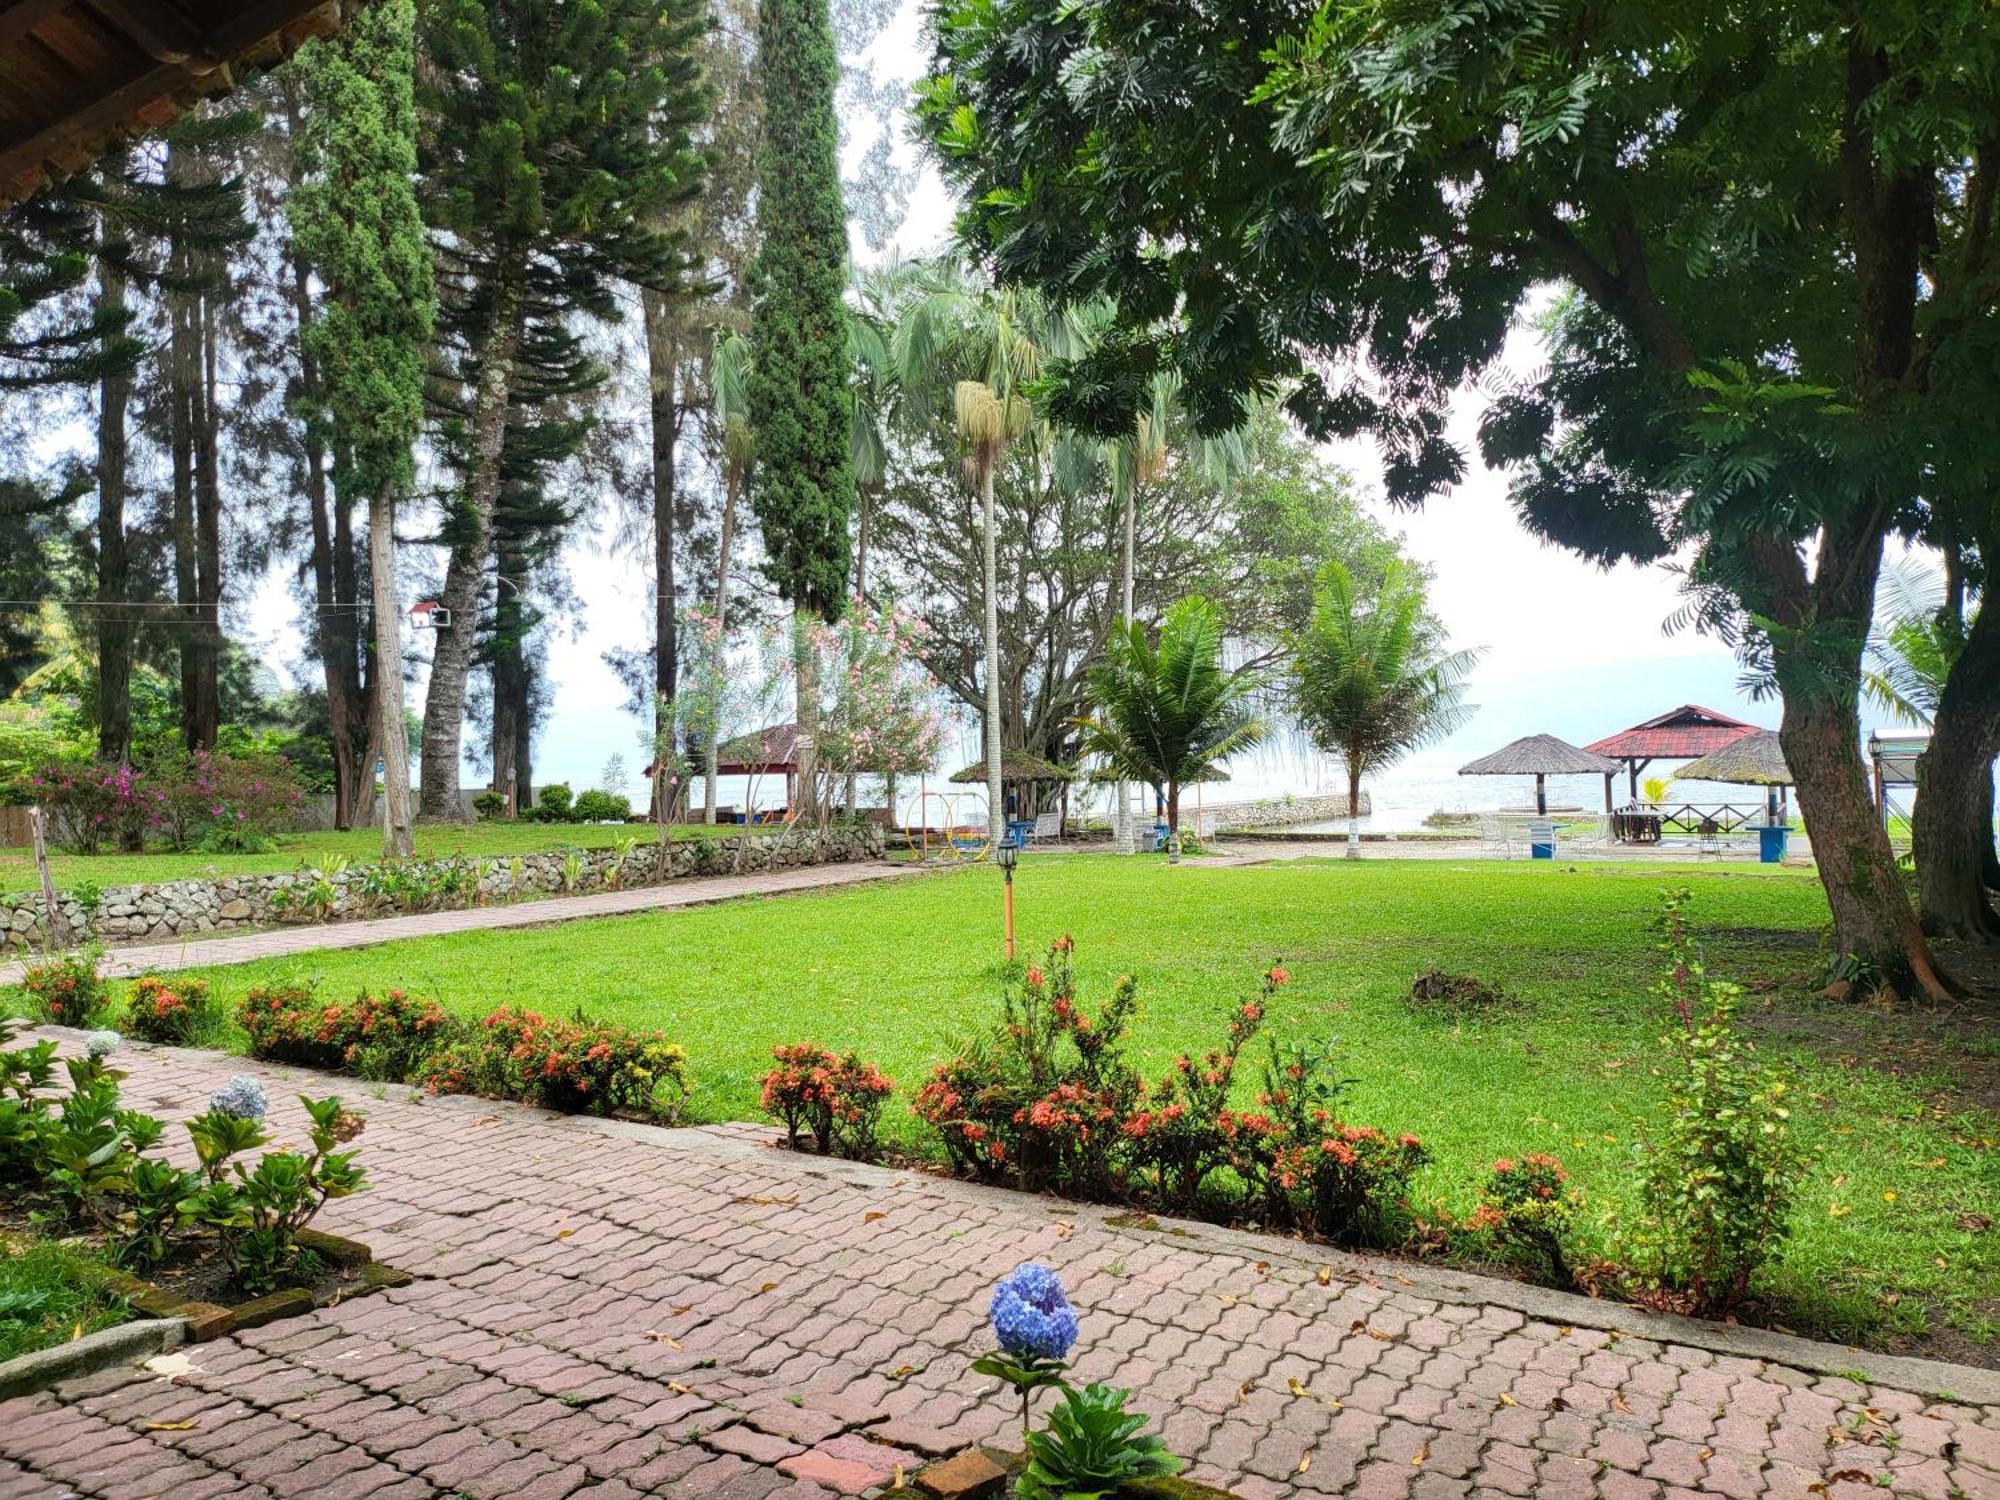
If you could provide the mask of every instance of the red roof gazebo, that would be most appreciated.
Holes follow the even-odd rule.
[[[1715,752],[1759,731],[1761,727],[1698,705],[1687,704],[1584,747],[1593,754],[1623,762],[1628,772],[1630,796],[1637,800],[1639,773],[1655,760],[1692,760]]]

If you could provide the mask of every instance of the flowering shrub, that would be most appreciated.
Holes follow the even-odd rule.
[[[790,1147],[799,1148],[802,1135],[810,1135],[817,1150],[825,1155],[834,1151],[856,1160],[871,1160],[878,1153],[877,1129],[880,1112],[893,1088],[893,1081],[851,1051],[840,1056],[811,1043],[773,1048],[773,1059],[779,1064],[762,1081],[761,1107],[784,1122]]]
[[[1372,1127],[1338,1124],[1328,1134],[1287,1139],[1274,1150],[1270,1168],[1271,1200],[1282,1206],[1287,1222],[1340,1245],[1383,1245],[1396,1243],[1395,1220],[1406,1208],[1407,1192],[1412,1175],[1432,1158],[1417,1136],[1405,1133],[1392,1138]]]
[[[37,1018],[56,1024],[80,1027],[93,1026],[103,1018],[110,1001],[109,989],[96,970],[100,954],[92,948],[63,954],[26,968],[21,983]]]
[[[1130,976],[1121,976],[1094,1017],[1078,1005],[1071,959],[1074,941],[1066,935],[1051,945],[1046,966],[1029,966],[1019,992],[1006,994],[1002,1022],[989,1038],[941,1065],[917,1096],[916,1112],[938,1132],[952,1161],[989,1176],[1011,1175],[1030,1188],[1048,1187],[1085,1196],[1109,1196],[1122,1188],[1127,1154],[1123,1125],[1143,1093],[1142,1081],[1123,1056],[1124,1038],[1136,1007],[1136,989]]]
[[[1724,1313],[1741,1301],[1756,1270],[1781,1247],[1788,1234],[1792,1195],[1807,1159],[1791,1135],[1785,1081],[1755,1060],[1755,1047],[1734,1024],[1741,988],[1709,979],[1688,933],[1685,908],[1691,894],[1685,889],[1667,893],[1661,925],[1669,972],[1654,988],[1674,1019],[1663,1076],[1667,1107],[1665,1125],[1647,1144],[1638,1161],[1643,1219],[1626,1236],[1635,1267],[1653,1284],[1660,1300],[1702,1314]]]
[[[268,848],[268,836],[291,826],[304,804],[306,788],[290,761],[282,754],[230,754],[199,751],[154,759],[147,774],[160,795],[160,833],[176,850],[199,846],[213,853]]]
[[[126,1030],[146,1041],[171,1045],[186,1045],[201,1031],[211,1011],[211,991],[207,982],[198,978],[178,976],[170,978],[148,974],[133,981],[128,993],[125,1016]]]
[[[108,842],[124,848],[140,848],[149,837],[161,837],[174,848],[205,847],[219,851],[262,845],[266,836],[290,825],[304,804],[305,788],[297,771],[283,755],[233,755],[202,751],[161,757],[144,767],[76,761],[54,762],[22,779],[27,792],[51,812],[59,842],[91,854]]]
[[[82,853],[95,853],[108,841],[119,847],[137,848],[164,824],[166,796],[147,774],[129,765],[100,764],[83,761],[58,761],[49,764],[21,779],[30,798],[46,808],[52,820],[57,841]]]
[[[1146,1093],[1121,1128],[1131,1144],[1135,1165],[1152,1170],[1155,1190],[1162,1203],[1182,1211],[1194,1208],[1208,1175],[1226,1162],[1242,1125],[1228,1103],[1240,1050],[1263,1025],[1271,999],[1290,977],[1282,967],[1275,966],[1264,975],[1261,997],[1242,1004],[1230,1018],[1224,1047],[1195,1060],[1182,1053],[1171,1071]]]
[[[1576,1194],[1568,1187],[1569,1177],[1555,1156],[1533,1152],[1517,1162],[1505,1157],[1494,1162],[1482,1190],[1478,1206],[1467,1222],[1468,1228],[1486,1233],[1505,1248],[1524,1254],[1560,1286],[1571,1282],[1565,1243],[1573,1225]]]
[[[424,1057],[415,1075],[432,1092],[474,1094],[516,1100],[572,1113],[617,1114],[669,1122],[678,1118],[686,1102],[685,1052],[658,1032],[644,1033],[583,1018],[557,1021],[528,1010],[507,1007],[488,1016],[468,1034],[437,1047]]]
[[[298,1065],[332,1070],[351,1069],[370,1077],[399,1081],[411,1076],[422,1056],[442,1038],[450,1020],[436,1001],[415,999],[398,989],[379,997],[363,992],[350,1002],[323,1004],[310,984],[282,983],[252,987],[245,995],[238,1012],[238,1021],[249,1036],[251,1055]]]

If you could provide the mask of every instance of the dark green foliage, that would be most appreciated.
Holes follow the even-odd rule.
[[[300,256],[326,286],[318,317],[305,333],[308,351],[318,360],[327,412],[306,412],[309,421],[331,418],[336,450],[344,457],[335,470],[336,484],[350,504],[364,503],[383,488],[401,493],[411,481],[411,449],[422,423],[426,344],[432,334],[435,309],[431,257],[412,184],[416,166],[416,120],[412,98],[414,10],[410,0],[384,0],[359,12],[336,40],[309,43],[292,63],[309,106],[296,147],[308,175],[286,203]]]
[[[1062,1500],[1068,1496],[1109,1494],[1126,1481],[1174,1475],[1183,1463],[1167,1452],[1161,1438],[1141,1432],[1148,1418],[1124,1410],[1132,1392],[1092,1383],[1080,1389],[1065,1386],[1062,1401],[1050,1411],[1047,1428],[1027,1434],[1027,1464],[1016,1485],[1020,1500]]]
[[[825,0],[767,0],[760,8],[760,72],[768,109],[758,175],[760,250],[753,275],[754,302],[751,341],[755,354],[748,381],[751,426],[756,435],[757,465],[750,479],[750,498],[761,526],[770,573],[782,599],[828,618],[838,617],[848,588],[849,519],[855,499],[851,455],[852,399],[845,306],[847,231],[840,182],[834,93],[839,69]]]

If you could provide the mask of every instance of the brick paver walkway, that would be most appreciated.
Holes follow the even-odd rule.
[[[923,873],[918,866],[873,860],[725,876],[686,877],[651,886],[525,901],[511,904],[232,934],[220,934],[109,950],[99,967],[106,977],[133,977],[143,973],[248,962],[321,950],[366,946],[404,939],[468,931],[546,925],[573,920],[850,885]],[[0,964],[0,986],[19,983],[24,965],[20,960]]]
[[[467,1098],[413,1101],[400,1088],[372,1101],[363,1145],[375,1190],[329,1206],[323,1221],[418,1275],[415,1285],[182,1351],[156,1370],[99,1374],[54,1393],[0,1404],[0,1496],[391,1497],[815,1497],[887,1487],[931,1455],[1012,1433],[1011,1403],[966,1369],[985,1344],[984,1299],[994,1275],[1032,1257],[1060,1267],[1082,1314],[1077,1375],[1128,1384],[1196,1475],[1245,1495],[1681,1497],[1685,1495],[2000,1497],[2000,1404],[1992,1373],[1888,1361],[1775,1336],[1712,1331],[1463,1276],[1201,1228],[1108,1222],[1099,1210],[765,1149],[746,1127],[668,1132],[562,1118]],[[133,1050],[128,1097],[161,1113],[186,1113],[240,1061]],[[279,1131],[300,1128],[288,1088],[272,1088]],[[1822,1372],[1865,1363],[1879,1371],[1872,1386]],[[1781,1361],[1696,1347],[1730,1339]]]

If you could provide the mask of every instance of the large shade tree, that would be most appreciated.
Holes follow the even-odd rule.
[[[1656,559],[1682,548],[1753,650],[1765,651],[1785,698],[1782,732],[1842,950],[1943,989],[1867,794],[1857,751],[1860,662],[1885,537],[1921,525],[1928,502],[1925,457],[1973,384],[1990,411],[2000,368],[1989,352],[1996,295],[1992,226],[2000,153],[2000,34],[1982,0],[1856,7],[1819,0],[1723,8],[1697,0],[1609,8],[1582,0],[1228,4],[1193,10],[1161,0],[1045,7],[1035,0],[957,0],[936,16],[937,59],[922,108],[924,127],[968,205],[963,227],[1001,274],[1064,297],[1110,296],[1129,335],[1096,351],[1056,414],[1112,432],[1129,421],[1154,370],[1178,367],[1205,427],[1230,426],[1245,395],[1297,377],[1287,405],[1316,435],[1377,434],[1392,497],[1414,503],[1458,480],[1467,458],[1445,429],[1449,397],[1497,363],[1518,309],[1551,282],[1576,298],[1547,372],[1512,392],[1480,434],[1489,460],[1515,465],[1523,517],[1541,533],[1597,559]],[[1990,453],[1970,467],[1991,486]]]
[[[1337,559],[1322,569],[1310,624],[1289,639],[1292,710],[1317,747],[1340,758],[1348,780],[1347,858],[1359,858],[1360,785],[1365,775],[1386,769],[1405,756],[1452,733],[1470,718],[1463,687],[1480,653],[1439,650],[1437,622],[1429,616],[1422,582],[1401,560],[1393,561],[1372,590]]]

